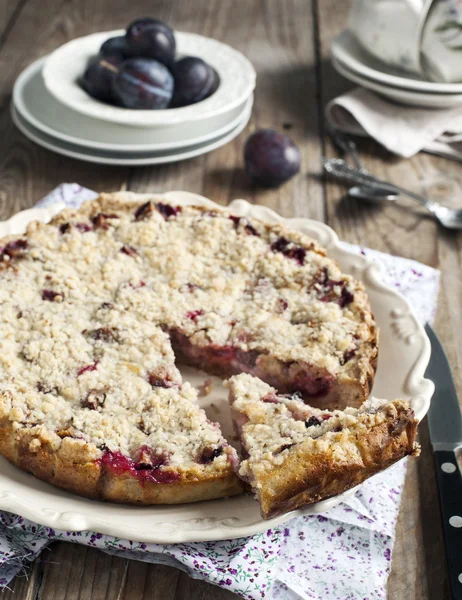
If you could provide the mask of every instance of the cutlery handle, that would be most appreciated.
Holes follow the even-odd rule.
[[[333,127],[327,120],[326,125],[326,129],[330,136],[335,147],[340,153],[351,157],[355,166],[355,168],[362,172],[365,172],[360,161],[359,153],[356,146],[355,142],[341,131]]]
[[[324,171],[330,175],[345,182],[363,185],[370,185],[375,187],[379,187],[385,191],[397,195],[402,194],[414,200],[434,214],[441,208],[441,206],[429,200],[423,196],[412,191],[395,184],[390,183],[373,176],[365,171],[362,171],[351,167],[342,159],[324,159],[323,163]]]
[[[359,170],[351,167],[342,159],[333,158],[335,159],[323,159],[323,165],[324,171],[328,174],[336,178],[344,181],[348,183],[352,183],[358,185],[369,185],[389,190],[392,193],[398,194],[397,188],[393,185],[383,181],[371,175],[366,170]]]
[[[452,600],[462,600],[462,476],[458,466],[455,452],[451,450],[438,450],[434,452],[444,534],[450,587]]]

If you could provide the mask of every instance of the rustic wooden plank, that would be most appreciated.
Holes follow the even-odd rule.
[[[52,544],[49,551],[44,551],[40,559],[42,574],[40,585],[34,600],[61,600],[77,598],[81,600],[112,600],[118,597],[119,591],[124,584],[129,561],[125,559],[109,555],[94,548],[61,542]]]
[[[461,328],[460,235],[444,233],[424,212],[409,201],[400,202],[400,206],[370,206],[345,198],[346,188],[327,181],[326,192],[328,221],[343,239],[375,248],[387,252],[412,258],[443,270],[443,288],[437,322],[437,328],[446,344],[453,365],[459,391],[462,395],[462,381],[459,370],[462,348]],[[396,533],[396,541],[388,590],[389,598],[399,600],[407,598],[423,599],[448,597],[439,509],[433,463],[425,422],[420,428],[422,455],[419,461],[410,461]],[[385,179],[399,182],[413,189],[435,196],[449,204],[450,195],[460,197],[459,164],[425,154],[420,154],[410,160],[401,160],[389,154],[372,141],[359,141],[360,152],[366,167]],[[322,79],[321,94],[323,106],[330,99],[352,87],[350,83],[335,74],[329,60],[329,49],[332,40],[344,27],[351,2],[339,3],[328,0],[319,3],[320,16],[321,64]],[[335,154],[328,141],[326,150],[330,156]]]
[[[396,530],[396,542],[393,556],[392,569],[388,585],[389,599],[402,599],[409,598],[424,599],[441,598],[441,600],[449,600],[449,595],[445,570],[442,531],[440,520],[436,480],[426,421],[419,428],[419,439],[422,446],[422,454],[419,460],[409,462],[404,494]]]
[[[443,290],[437,324],[454,367],[462,365],[461,263],[460,236],[442,233],[418,210],[408,213],[396,207],[372,208],[343,199],[344,188],[329,182],[324,189],[318,178],[308,176],[318,173],[324,145],[320,108],[329,99],[350,86],[333,72],[327,56],[332,37],[344,26],[349,2],[292,0],[282,3],[277,0],[213,0],[141,1],[132,5],[120,0],[93,3],[89,0],[74,2],[28,0],[5,39],[0,54],[0,126],[4,135],[0,141],[0,218],[30,204],[62,180],[76,181],[98,190],[114,190],[123,185],[136,191],[186,189],[208,196],[224,204],[237,196],[272,207],[287,216],[307,216],[324,219],[324,192],[327,203],[327,219],[344,239],[416,259],[444,269]],[[179,29],[200,32],[231,43],[250,58],[259,72],[255,106],[250,126],[234,142],[208,155],[178,164],[129,170],[98,167],[66,159],[38,149],[13,130],[7,112],[7,98],[18,71],[33,58],[78,35],[122,25],[143,13],[165,18]],[[28,582],[19,577],[11,584],[16,598],[67,598],[170,599],[235,597],[227,591],[194,580],[174,569],[111,557],[93,549],[63,543],[55,544],[35,564]],[[399,523],[388,596],[394,600],[447,598],[438,508],[426,426],[421,431],[422,459],[410,463]],[[281,129],[284,123],[291,125],[289,133],[302,149],[303,161],[302,174],[278,190],[263,190],[252,187],[242,171],[242,148],[247,133],[263,125]],[[460,191],[458,164],[422,154],[410,161],[399,161],[383,151],[373,142],[365,141],[359,145],[367,167],[378,174],[442,196]],[[457,383],[460,393],[462,381],[457,368]]]
[[[19,17],[24,6],[27,0],[0,0],[0,51],[8,35],[9,31]]]
[[[368,205],[362,201],[351,200],[345,196],[347,188],[329,180],[326,187],[327,209],[327,220],[343,239],[356,243],[366,243],[369,239],[375,249],[416,259],[431,265],[435,265],[436,224],[430,219],[426,218],[425,213],[410,201],[404,200],[400,201],[398,206],[392,204],[382,206]],[[381,148],[377,143],[367,140],[358,140],[361,157],[366,167],[372,172],[383,178],[399,182],[418,191],[422,187],[422,174],[428,186],[437,176],[441,159],[425,154],[421,154],[411,160],[401,160]],[[336,73],[330,61],[330,48],[332,40],[345,26],[351,2],[336,3],[332,0],[325,0],[320,3],[321,61],[320,65],[322,76],[320,92],[322,105],[325,106],[329,100],[355,86]],[[328,155],[336,155],[329,142],[327,143]]]
[[[21,574],[17,575],[7,588],[2,591],[2,597],[6,600],[16,600],[19,598],[22,600],[36,600],[40,584],[43,571],[40,559],[36,560],[30,568],[26,568]]]
[[[61,0],[53,0],[43,3],[38,0],[32,0],[23,7],[20,16],[11,29],[0,53],[0,67],[2,74],[0,85],[0,129],[2,133],[0,141],[0,218],[6,218],[9,214],[30,206],[62,181],[77,181],[83,185],[98,190],[117,190],[125,183],[130,172],[129,168],[117,168],[90,164],[64,157],[45,150],[30,142],[15,129],[9,114],[9,102],[12,86],[16,77],[23,68],[38,57],[49,52],[69,39],[95,31],[118,27],[138,14],[150,11],[151,3],[146,0],[130,6],[120,0],[100,2],[76,2],[68,3]]]
[[[192,579],[186,573],[180,573],[177,591],[175,596],[175,600],[188,600],[192,598],[195,600],[236,600],[238,596],[225,589],[214,585],[206,584],[196,579]],[[147,596],[144,600],[150,600]]]
[[[171,21],[177,28],[213,36],[242,51],[253,63],[257,71],[257,85],[252,119],[244,132],[233,142],[207,155],[176,164],[134,170],[128,189],[140,191],[184,189],[203,195],[225,205],[235,198],[244,198],[252,202],[266,205],[287,216],[299,215],[320,219],[324,218],[324,203],[322,187],[319,181],[308,177],[307,173],[318,168],[322,151],[318,143],[318,117],[316,93],[315,50],[309,33],[313,30],[311,2],[292,0],[283,4],[275,0],[265,2],[221,0],[207,2],[172,2]],[[242,166],[243,145],[248,134],[259,127],[283,128],[283,124],[290,124],[289,134],[301,148],[303,159],[302,174],[281,188],[274,190],[259,189],[251,185],[244,174]],[[182,600],[190,597],[208,599],[236,597],[228,591],[190,579],[186,574],[180,574],[174,600]]]
[[[319,181],[307,176],[309,172],[318,169],[321,153],[318,141],[318,115],[316,94],[315,55],[311,32],[313,28],[311,3],[303,0],[288,0],[282,3],[277,0],[257,1],[214,0],[206,2],[182,2],[171,3],[171,23],[180,29],[212,35],[243,52],[253,63],[258,73],[253,114],[250,124],[236,140],[211,154],[181,163],[150,169],[136,169],[129,188],[138,191],[176,189],[183,189],[202,194],[224,204],[235,198],[245,198],[251,202],[264,204],[287,216],[297,215],[322,219],[324,215],[323,191]],[[289,134],[300,147],[303,155],[302,174],[278,189],[266,190],[252,186],[243,173],[242,166],[243,146],[248,133],[259,127],[283,128],[283,124],[290,126]]]
[[[180,574],[179,570],[171,567],[135,561],[128,561],[127,575],[124,584],[119,593],[118,600],[174,600],[176,596],[176,591]]]

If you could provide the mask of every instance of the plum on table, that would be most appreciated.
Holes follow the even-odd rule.
[[[245,145],[244,152],[244,159],[246,172],[254,181],[262,185],[269,186],[276,186],[281,184],[295,175],[300,170],[301,157],[299,149],[288,136],[282,134],[270,129],[261,129],[249,136]]]

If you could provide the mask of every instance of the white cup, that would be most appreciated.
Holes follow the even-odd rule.
[[[383,62],[413,73],[421,73],[420,48],[420,42],[423,25],[432,0],[355,0],[350,14],[348,27],[355,36],[360,44],[371,54]]]
[[[431,80],[442,82],[451,82],[462,81],[462,3],[458,0],[438,0],[433,3],[426,19],[421,42],[421,59],[422,69]]]
[[[417,74],[432,81],[445,82],[462,81],[462,0],[355,0],[350,13],[348,27],[365,50],[384,63],[411,73]]]

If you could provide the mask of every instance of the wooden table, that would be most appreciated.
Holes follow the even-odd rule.
[[[345,189],[327,181],[320,174],[321,157],[333,153],[324,131],[322,110],[329,99],[348,88],[349,84],[334,72],[329,60],[330,41],[345,25],[350,2],[335,0],[83,0],[0,0],[0,220],[31,206],[60,182],[76,182],[98,191],[131,190],[139,192],[181,189],[202,194],[224,204],[237,197],[268,206],[286,216],[303,216],[326,221],[345,240],[418,260],[443,270],[443,281],[436,328],[444,341],[462,398],[462,322],[461,235],[441,230],[412,205],[408,212],[398,207],[373,208],[345,198]],[[179,30],[197,32],[222,40],[242,51],[252,61],[258,73],[257,87],[252,119],[245,132],[228,145],[205,156],[173,165],[137,168],[104,167],[68,159],[42,149],[25,139],[13,126],[8,110],[13,81],[27,64],[70,39],[93,32],[123,27],[134,18],[147,15],[164,18]],[[95,549],[57,542],[36,561],[27,577],[17,577],[3,596],[4,600],[118,599],[143,600],[224,599],[236,596],[217,587],[191,580],[179,570],[111,557]],[[434,475],[425,422],[420,433],[423,450],[421,460],[410,462],[397,530],[397,537],[388,589],[390,600],[443,600],[448,597]],[[249,185],[242,168],[242,148],[247,135],[257,127],[285,128],[301,149],[303,157],[301,174],[277,190],[260,190]],[[461,191],[460,165],[422,153],[411,160],[398,160],[371,141],[360,143],[361,154],[370,171],[448,201]]]

